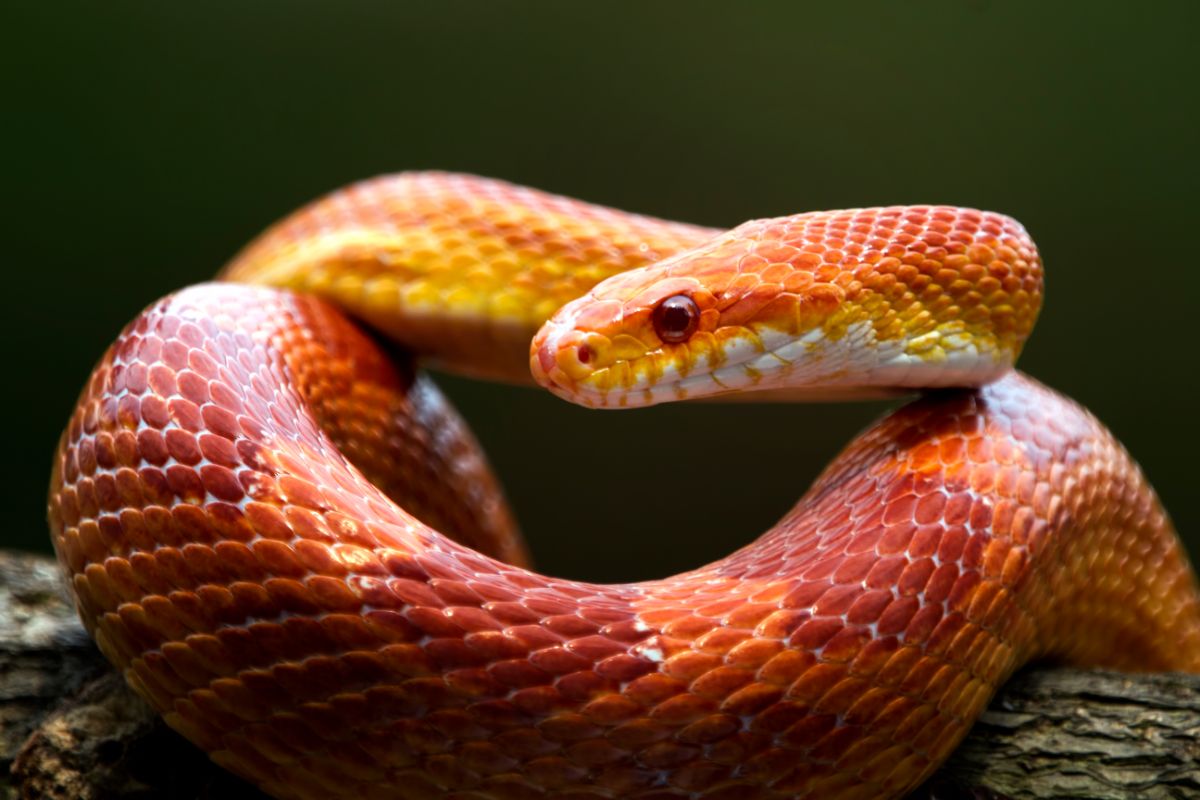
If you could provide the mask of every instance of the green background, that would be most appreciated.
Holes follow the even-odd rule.
[[[1196,554],[1200,547],[1195,461],[1200,445],[1191,386],[1197,361],[1196,162],[1197,3],[1022,2],[790,3],[321,3],[288,1],[248,3],[6,3],[4,143],[9,205],[5,237],[4,546],[47,549],[43,501],[51,451],[88,369],[122,325],[144,305],[175,288],[203,280],[266,224],[333,187],[374,174],[419,167],[476,172],[655,215],[714,225],[809,209],[915,202],[973,205],[1014,214],[1026,224],[1042,248],[1048,271],[1048,305],[1021,364],[1029,372],[1087,405],[1118,434],[1143,465]],[[675,406],[621,414],[584,411],[537,392],[448,379],[441,382],[473,424],[501,474],[543,570],[571,577],[610,580],[650,577],[701,564],[749,541],[788,508],[837,449],[888,406]]]

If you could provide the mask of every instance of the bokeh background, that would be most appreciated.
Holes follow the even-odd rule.
[[[121,326],[145,304],[180,286],[204,280],[260,229],[308,200],[349,181],[393,170],[436,168],[481,173],[638,211],[715,226],[809,209],[915,202],[972,205],[1012,213],[1026,224],[1042,248],[1049,276],[1047,309],[1022,361],[1024,369],[1084,403],[1113,428],[1144,466],[1195,554],[1200,551],[1195,402],[1197,267],[1197,61],[1192,53],[1200,3],[996,2],[649,3],[449,2],[62,3],[44,0],[6,4],[4,147],[6,166],[4,444],[3,546],[48,550],[43,500],[52,449],[90,367]],[[808,406],[675,406],[621,414],[580,411],[539,392],[446,378],[441,381],[489,449],[543,570],[580,579],[615,580],[651,577],[701,564],[749,541],[789,507],[828,460],[887,404]]]

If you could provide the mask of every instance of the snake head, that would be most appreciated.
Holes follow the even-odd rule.
[[[749,399],[822,399],[884,395],[919,388],[984,385],[1011,368],[1035,320],[1042,296],[1042,270],[1036,248],[1018,222],[1002,215],[965,209],[917,206],[806,214],[749,222],[690,251],[598,283],[588,294],[563,306],[539,331],[531,347],[530,369],[537,381],[567,400],[593,407],[626,407],[742,393]]]

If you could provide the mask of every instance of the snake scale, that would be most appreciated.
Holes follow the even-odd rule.
[[[221,764],[279,798],[867,798],[900,796],[926,778],[959,742],[1001,682],[1031,659],[1135,670],[1200,670],[1200,593],[1179,539],[1135,463],[1088,411],[1011,368],[1042,306],[1042,263],[1021,224],[998,214],[949,207],[911,206],[800,214],[721,231],[657,220],[473,176],[411,172],[369,180],[326,196],[275,225],[233,260],[217,282],[185,289],[147,307],[106,351],[86,385],[56,453],[48,501],[53,542],[84,622],[106,656],[169,723]],[[535,573],[498,486],[468,429],[413,360],[418,357],[470,375],[544,385],[566,399],[596,407],[632,407],[686,398],[807,399],[926,390],[855,439],[778,525],[725,559],[664,580],[604,586]],[[399,343],[389,354],[349,316]],[[630,463],[641,483],[653,487],[652,467]],[[711,464],[705,492],[719,490],[720,463]]]

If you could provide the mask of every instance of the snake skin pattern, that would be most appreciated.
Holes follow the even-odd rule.
[[[187,288],[150,306],[122,332],[89,379],[56,453],[48,506],[53,541],[85,623],[104,653],[169,723],[223,765],[279,798],[888,798],[905,794],[945,759],[1007,676],[1033,658],[1134,670],[1200,669],[1200,593],[1175,532],[1134,462],[1090,413],[1013,370],[980,389],[937,390],[893,413],[853,441],[785,518],[751,545],[698,570],[658,581],[600,586],[532,573],[505,503],[477,445],[432,384],[351,324],[325,297],[461,370],[518,379],[530,360],[529,338],[494,364],[467,350],[474,335],[492,356],[604,278],[704,244],[713,232],[623,214],[482,179],[420,174],[380,179],[325,198],[264,235],[225,274],[307,292],[219,283]],[[999,277],[990,292],[961,288],[943,268],[984,280],[1010,268],[952,258],[978,243],[911,237],[900,224],[893,238],[844,255],[853,276],[873,250],[892,276],[876,282],[819,274],[816,282],[892,296],[919,321],[948,305],[1012,309],[997,290],[1031,297],[1030,326],[1040,295]],[[627,318],[562,321],[561,330],[596,342],[595,362],[617,363],[596,337],[638,336],[631,358],[665,352],[632,305]],[[534,370],[571,368],[559,391],[582,379],[577,340],[542,355],[546,331],[533,351]],[[724,286],[709,307],[724,313],[746,298]],[[823,309],[804,330],[835,328],[834,311]],[[637,386],[639,369],[630,367],[607,387]],[[492,260],[511,269],[496,282],[477,265]],[[439,335],[460,324],[472,332],[438,348]],[[498,284],[511,299],[479,304]],[[468,288],[458,292],[448,274],[466,271]],[[379,324],[400,295],[403,308]],[[750,327],[731,311],[727,324]]]

